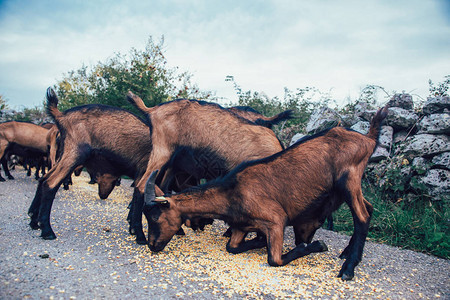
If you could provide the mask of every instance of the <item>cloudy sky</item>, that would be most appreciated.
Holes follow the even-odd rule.
[[[247,0],[225,1],[202,0],[104,1],[0,0],[0,94],[5,97],[12,108],[33,107],[41,104],[47,87],[62,79],[64,73],[105,60],[118,52],[126,55],[131,48],[143,49],[150,35],[156,40],[164,34],[166,55],[169,65],[192,73],[194,82],[202,89],[215,91],[217,96],[232,100],[237,99],[232,84],[225,81],[226,75],[232,75],[243,90],[264,92],[270,97],[283,97],[284,88],[294,89],[312,86],[329,93],[340,103],[349,97],[356,98],[363,87],[369,84],[380,85],[388,91],[404,91],[424,97],[428,96],[428,79],[441,83],[450,72],[450,6],[448,0],[386,0],[344,1],[322,0],[313,1],[293,0]]]

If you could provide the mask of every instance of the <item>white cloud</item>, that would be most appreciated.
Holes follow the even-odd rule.
[[[170,64],[192,72],[201,89],[217,91],[217,96],[235,98],[231,84],[224,80],[226,75],[233,75],[244,90],[264,91],[270,96],[282,96],[284,87],[292,88],[314,86],[324,91],[332,90],[332,95],[340,100],[348,96],[356,97],[360,89],[367,84],[378,84],[389,90],[414,90],[423,96],[427,94],[427,80],[440,81],[450,70],[450,49],[448,13],[441,1],[279,1],[199,1],[136,1],[124,3],[119,1],[94,1],[82,3],[59,1],[7,1],[0,4],[0,70],[0,93],[10,99],[10,104],[36,105],[41,103],[46,87],[62,77],[63,73],[104,60],[116,52],[127,53],[132,47],[141,49],[150,35],[157,39],[164,34],[166,43],[166,56]]]

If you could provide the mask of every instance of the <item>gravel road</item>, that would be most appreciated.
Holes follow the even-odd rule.
[[[217,221],[203,232],[196,233],[186,228],[186,236],[177,236],[169,244],[164,251],[156,255],[151,253],[147,246],[138,246],[129,235],[126,219],[127,206],[132,194],[131,181],[123,180],[121,186],[115,189],[107,201],[98,199],[96,185],[89,185],[87,176],[74,177],[74,184],[69,191],[59,190],[53,206],[51,218],[53,228],[58,238],[52,241],[41,240],[39,232],[29,229],[27,211],[36,190],[37,182],[20,169],[12,172],[16,179],[0,183],[0,299],[135,299],[143,297],[157,299],[230,299],[255,298],[274,299],[278,298],[321,299],[359,298],[364,299],[450,299],[450,261],[407,250],[368,242],[365,248],[363,260],[356,269],[354,281],[344,282],[336,278],[342,262],[338,257],[349,241],[349,237],[325,230],[319,230],[315,237],[325,241],[329,248],[329,252],[314,254],[297,260],[283,267],[277,268],[269,267],[267,263],[267,251],[263,249],[236,255],[225,252],[226,239],[221,236],[227,226]],[[293,235],[290,229],[286,231],[285,250],[293,246]]]

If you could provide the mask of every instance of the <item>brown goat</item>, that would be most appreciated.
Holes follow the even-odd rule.
[[[44,156],[47,152],[46,136],[49,130],[39,126],[28,122],[24,122],[8,121],[10,122],[0,123],[0,159],[3,163],[5,161],[5,157],[6,151],[11,145],[15,144],[33,151],[42,153]],[[4,172],[7,172],[7,166],[3,165],[4,169]]]
[[[150,108],[146,107],[141,98],[129,92],[127,97],[129,102],[147,115],[153,148],[148,161],[147,169],[141,180],[137,181],[135,193],[132,204],[131,231],[136,234],[136,241],[143,244],[147,242],[142,229],[142,209],[144,202],[144,196],[145,184],[153,170],[160,170],[168,162],[178,147],[190,148],[206,157],[210,161],[223,161],[223,169],[229,171],[242,162],[269,156],[282,150],[282,145],[272,130],[249,121],[216,104],[202,101],[180,99],[169,102]]]
[[[161,186],[162,190],[166,193],[170,191],[178,192],[189,187],[200,185],[202,179],[208,181],[224,175],[230,170],[226,169],[224,161],[212,160],[203,153],[202,149],[195,149],[181,146],[173,153],[170,160],[161,170],[164,175],[164,181],[165,186]],[[248,106],[235,106],[227,109],[241,117],[246,119],[258,125],[270,128],[282,121],[293,118],[293,110],[288,110],[271,117],[266,117],[254,109]]]
[[[387,107],[379,110],[372,121],[369,133],[365,136],[359,133],[340,127],[335,127],[295,144],[287,149],[269,157],[241,164],[222,178],[185,192],[168,197],[155,198],[154,185],[155,173],[150,176],[146,186],[144,211],[149,227],[148,236],[149,246],[152,251],[162,251],[185,219],[202,217],[222,219],[233,227],[233,234],[227,245],[227,251],[237,253],[267,245],[268,250],[268,263],[272,266],[284,266],[293,260],[313,252],[327,251],[326,245],[322,241],[311,242],[316,231],[323,223],[326,217],[345,201],[350,208],[354,222],[354,233],[349,244],[341,254],[341,258],[346,259],[338,275],[345,281],[353,278],[355,268],[361,260],[373,207],[364,199],[361,188],[361,179],[369,158],[376,147],[381,123],[387,115]],[[282,255],[284,228],[290,225],[294,227],[296,247],[287,253]],[[256,231],[265,235],[266,240],[256,239],[249,241],[244,240],[245,234],[250,231]]]
[[[80,165],[97,170],[108,182],[99,183],[99,188],[106,187],[106,191],[98,190],[101,197],[109,193],[115,186],[115,180],[110,178],[111,175],[117,178],[124,174],[137,180],[144,174],[152,147],[149,135],[149,128],[143,120],[125,110],[104,105],[86,105],[73,108],[63,112],[57,109],[58,99],[54,91],[50,87],[47,91],[47,112],[54,120],[57,125],[60,135],[60,139],[56,153],[57,162],[38,184],[35,196],[29,208],[29,214],[31,218],[30,226],[34,229],[41,229],[41,237],[45,239],[52,239],[56,238],[50,224],[50,217],[51,207],[56,193],[63,180]]]

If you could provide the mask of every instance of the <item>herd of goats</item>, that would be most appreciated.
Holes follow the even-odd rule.
[[[270,118],[248,107],[225,108],[210,102],[181,99],[163,103],[154,107],[147,107],[139,96],[129,92],[126,99],[142,113],[143,118],[121,108],[97,104],[82,105],[62,112],[58,109],[58,97],[51,87],[47,91],[46,113],[55,121],[47,127],[25,122],[8,121],[0,124],[0,158],[6,177],[13,179],[8,169],[8,158],[13,154],[26,159],[46,161],[49,170],[39,179],[36,192],[28,211],[31,229],[41,229],[41,238],[50,240],[56,238],[50,223],[50,212],[55,195],[61,185],[67,188],[72,174],[85,168],[97,185],[100,198],[105,200],[124,175],[134,179],[134,191],[127,220],[130,234],[135,235],[137,244],[147,244],[152,251],[162,251],[175,234],[182,234],[182,224],[200,230],[215,219],[221,219],[229,225],[227,251],[231,253],[239,253],[252,249],[267,247],[269,266],[281,266],[310,253],[328,251],[324,241],[312,241],[315,232],[334,211],[344,202],[350,207],[354,223],[354,232],[349,243],[340,256],[345,260],[338,276],[345,280],[354,278],[354,269],[361,260],[373,207],[362,195],[361,180],[365,167],[377,144],[381,124],[387,115],[388,107],[381,108],[372,119],[369,133],[364,135],[342,127],[335,127],[304,138],[285,149],[271,128],[275,123],[292,118],[292,111],[286,111]],[[282,252],[285,226],[293,226],[295,237],[295,247],[287,253]],[[148,225],[148,237],[143,232],[142,215],[146,217]],[[246,239],[248,232],[256,232],[256,238]]]

